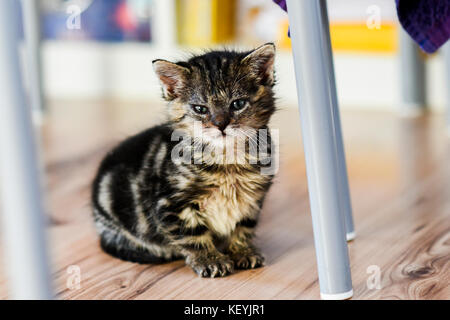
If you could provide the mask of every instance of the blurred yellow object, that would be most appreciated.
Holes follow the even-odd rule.
[[[289,22],[286,18],[286,20],[281,21],[278,33],[278,47],[284,49],[291,49],[291,41],[289,37],[288,38]]]
[[[369,29],[364,22],[341,22],[337,23],[331,23],[330,27],[330,31],[332,46],[334,51],[349,51],[368,52],[391,53],[396,52],[398,45],[397,28],[395,24],[385,22],[381,24],[379,29]],[[288,20],[282,22],[279,28],[279,45],[281,48],[290,49],[291,45],[290,39],[287,35],[288,29]]]
[[[230,41],[234,39],[235,27],[236,5],[236,0],[176,0],[177,20],[177,32],[179,44],[197,46],[202,46]]]
[[[385,23],[381,24],[379,29],[369,29],[365,23],[333,23],[330,28],[330,32],[333,50],[350,51],[358,51],[381,52],[391,53],[397,51],[397,29],[394,23]]]

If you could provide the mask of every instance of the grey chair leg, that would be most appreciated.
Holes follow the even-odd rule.
[[[310,201],[321,295],[322,299],[343,299],[350,298],[353,294],[346,237],[345,214],[351,215],[343,146],[334,80],[331,46],[329,36],[329,27],[325,0],[287,0],[298,93],[303,141],[305,153]],[[352,229],[349,222],[348,228]],[[347,207],[347,213],[343,212]]]
[[[18,50],[19,38],[18,27],[16,19],[20,3],[15,0],[1,0],[0,5],[0,135],[0,177],[2,197],[2,234],[4,238],[5,258],[0,260],[6,263],[6,268],[9,274],[11,298],[18,299],[47,299],[51,297],[50,290],[46,248],[45,244],[42,197],[40,192],[39,175],[30,114],[30,110],[26,104],[19,65]]]
[[[355,239],[356,233],[354,225],[350,194],[349,186],[347,169],[345,157],[345,151],[343,142],[341,124],[339,112],[337,107],[334,119],[335,128],[336,136],[335,134],[338,156],[337,154],[338,167],[339,181],[340,185],[338,189],[339,193],[340,207],[341,212],[344,216],[346,236],[346,241],[351,241]],[[331,72],[334,74],[334,68]],[[339,106],[336,103],[335,106]]]
[[[43,97],[41,57],[40,48],[41,40],[40,25],[39,0],[22,0],[22,13],[26,46],[26,68],[28,75],[30,85],[29,86],[29,98],[33,112],[36,117],[40,118],[45,110]]]
[[[425,74],[425,63],[423,59],[420,55],[419,47],[401,27],[400,30],[400,70],[401,92],[402,99],[400,113],[405,116],[418,116],[424,112],[426,105]]]
[[[333,117],[338,156],[337,155],[339,177],[340,185],[339,189],[340,197],[339,195],[341,213],[343,213],[345,218],[345,223],[346,237],[347,241],[352,241],[356,237],[356,233],[354,225],[350,194],[347,169],[345,155],[345,150],[343,141],[343,137],[340,118],[339,105],[337,97],[337,93],[335,76],[333,59],[332,55],[331,46],[330,49],[327,53],[328,57],[326,58],[328,65],[329,83],[330,81],[332,104],[335,111]],[[325,41],[331,44],[330,33],[325,31]],[[323,15],[327,17],[327,22],[328,24],[327,10],[326,6],[322,6]]]
[[[446,105],[447,111],[446,109],[447,129],[447,133],[450,139],[450,41],[446,41],[448,42],[443,46],[444,60],[445,66],[446,80],[445,87],[447,88]]]

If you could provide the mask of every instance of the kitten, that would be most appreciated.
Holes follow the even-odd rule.
[[[201,277],[220,277],[233,272],[234,268],[245,269],[257,268],[263,265],[264,258],[252,242],[263,200],[272,182],[273,174],[262,172],[273,164],[272,139],[261,135],[268,133],[267,125],[275,109],[273,87],[275,46],[269,43],[249,52],[215,51],[193,57],[187,61],[174,63],[163,60],[153,60],[153,66],[162,86],[163,97],[168,103],[168,121],[161,125],[151,128],[124,141],[111,151],[102,162],[93,184],[92,201],[94,218],[103,250],[120,259],[141,263],[155,263],[184,258],[186,263]],[[224,154],[230,150],[239,152],[235,142],[228,142],[229,137],[249,140],[260,149],[266,148],[266,152],[260,152],[256,158],[250,142],[240,149],[242,157],[232,157],[223,162]],[[205,154],[207,147],[213,147],[213,151]],[[201,140],[195,134],[196,130],[200,132]]]

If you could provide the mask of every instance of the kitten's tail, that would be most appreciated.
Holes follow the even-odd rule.
[[[130,234],[124,234],[127,232],[116,226],[115,226],[113,222],[100,218],[101,216],[95,214],[96,218],[96,226],[100,235],[100,244],[103,251],[119,259],[136,263],[145,264],[157,264],[164,263],[181,258],[168,248],[154,244],[146,244],[141,241]]]

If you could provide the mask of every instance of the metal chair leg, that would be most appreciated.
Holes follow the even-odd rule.
[[[401,27],[400,30],[400,69],[401,91],[402,99],[400,113],[405,116],[418,116],[424,112],[426,105],[425,74],[425,63],[423,59],[420,55],[419,47]]]
[[[43,98],[42,73],[40,47],[41,42],[40,25],[40,16],[38,7],[39,5],[39,1],[22,0],[22,13],[26,46],[26,68],[29,80],[29,98],[33,114],[38,120],[42,117],[42,115],[45,110]]]
[[[447,94],[446,98],[447,103],[446,105],[447,111],[446,109],[447,128],[447,132],[449,139],[450,137],[450,41],[447,41],[447,42],[443,47],[444,58],[445,62],[446,82],[445,86],[447,89]]]
[[[330,96],[333,99],[332,104],[334,107],[334,112],[333,117],[335,129],[335,135],[337,146],[337,150],[338,154],[337,158],[338,164],[338,172],[340,176],[340,187],[338,188],[340,193],[340,208],[345,218],[345,223],[346,237],[347,241],[355,240],[356,234],[354,225],[350,194],[347,169],[345,155],[345,151],[341,126],[339,107],[337,96],[336,82],[335,77],[334,66],[331,48],[330,46],[330,50],[326,53],[330,55],[326,58],[328,65],[328,71],[331,90]],[[331,44],[330,33],[325,31],[325,41]],[[327,10],[326,6],[322,6],[323,15],[327,17],[327,22],[328,24]]]
[[[322,299],[343,299],[350,298],[353,294],[346,237],[345,215],[352,212],[342,212],[345,207],[350,208],[349,197],[345,196],[348,192],[348,184],[345,183],[346,177],[344,153],[341,134],[334,80],[331,46],[329,38],[329,27],[325,0],[287,0],[298,93],[303,141],[305,153],[310,201],[321,295]]]
[[[0,131],[0,176],[3,208],[2,212],[3,220],[2,224],[5,248],[5,258],[1,260],[6,263],[11,287],[11,298],[18,299],[46,299],[51,298],[49,280],[49,276],[45,243],[42,199],[40,191],[38,168],[31,121],[30,110],[26,104],[20,71],[18,52],[19,36],[16,17],[19,9],[17,0],[1,0],[0,5]]]

